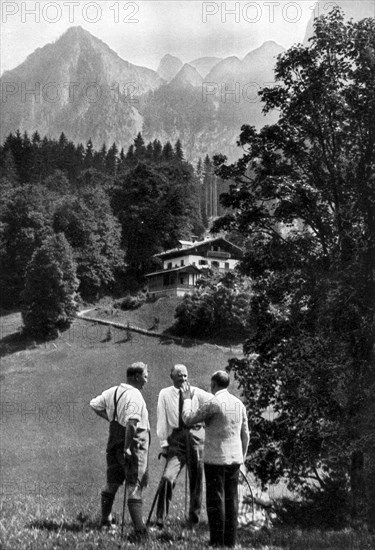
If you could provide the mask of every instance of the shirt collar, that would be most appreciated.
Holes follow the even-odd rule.
[[[229,391],[225,388],[221,390],[218,390],[215,394],[215,396],[224,392],[228,392]]]

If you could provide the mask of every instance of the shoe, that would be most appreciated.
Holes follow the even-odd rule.
[[[100,524],[100,529],[107,530],[112,532],[117,530],[117,525],[108,520],[104,521],[101,521]]]
[[[195,531],[197,530],[199,526],[199,522],[193,521],[195,522],[189,521],[186,522],[185,530],[186,529],[191,531]]]
[[[147,529],[145,530],[139,531],[135,531],[127,536],[127,540],[130,542],[141,543],[148,541],[149,537],[149,533]]]

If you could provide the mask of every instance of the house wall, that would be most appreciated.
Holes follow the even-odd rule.
[[[180,255],[172,259],[168,259],[163,261],[163,269],[168,269],[170,263],[172,268],[176,267],[180,267],[182,265],[195,265],[199,268],[206,267],[211,267],[213,266],[212,262],[219,262],[218,269],[226,269],[225,263],[229,264],[228,269],[234,269],[239,260],[231,259],[225,259],[217,258],[205,257],[198,255]],[[205,264],[201,264],[200,261],[206,262]],[[183,264],[180,262],[183,261]]]

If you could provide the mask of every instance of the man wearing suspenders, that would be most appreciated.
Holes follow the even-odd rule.
[[[109,435],[106,452],[107,464],[107,483],[101,494],[101,526],[111,526],[111,510],[116,493],[121,484],[126,480],[128,509],[134,526],[136,536],[141,538],[147,535],[147,530],[142,518],[142,488],[147,485],[147,465],[150,431],[147,407],[140,391],[147,382],[148,374],[147,365],[141,362],[132,364],[127,370],[127,382],[110,388],[95,398],[91,400],[90,405],[94,412],[109,422]]]

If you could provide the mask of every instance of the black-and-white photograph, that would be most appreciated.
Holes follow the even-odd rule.
[[[240,550],[372,550],[375,543],[375,0],[219,1],[177,0],[0,0],[0,550],[78,550],[234,548]]]

